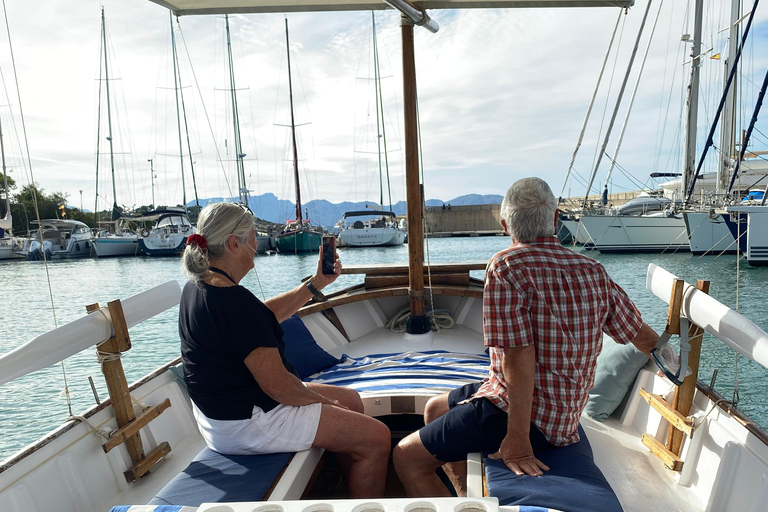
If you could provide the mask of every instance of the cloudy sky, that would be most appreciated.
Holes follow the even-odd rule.
[[[16,64],[15,78],[5,36],[0,46],[0,68],[7,97],[1,109],[10,175],[23,185],[33,179],[48,192],[64,191],[74,207],[94,208],[98,141],[100,209],[112,202],[107,116],[100,44],[101,5],[106,13],[112,125],[118,203],[131,207],[151,203],[154,183],[155,204],[175,204],[183,201],[168,11],[146,0],[44,0],[34,3],[8,2],[7,18]],[[415,35],[422,148],[426,197],[447,200],[467,193],[502,194],[515,179],[533,174],[546,179],[559,196],[619,10],[589,9],[435,11],[430,14],[441,26],[437,35],[417,27]],[[289,14],[292,67],[302,175],[302,200],[379,200],[370,56],[371,18],[370,12]],[[241,133],[248,186],[254,195],[269,192],[293,200],[293,185],[288,149],[288,85],[283,14],[258,14],[230,18]],[[181,17],[176,33],[190,144],[183,142],[187,201],[194,199],[189,162],[193,161],[199,197],[236,195],[232,120],[223,17]],[[623,171],[614,171],[611,191],[636,190],[652,172],[680,171],[681,111],[689,51],[680,43],[680,34],[693,31],[688,2],[667,0],[662,6],[618,161]],[[579,177],[565,185],[565,195],[581,195],[603,136],[647,3],[640,0],[621,21],[612,53],[575,168]],[[398,15],[390,11],[376,13],[393,201],[404,199],[400,35]],[[741,124],[746,128],[768,61],[768,9],[760,9],[744,59]],[[722,86],[722,60],[703,59],[699,148],[709,127]],[[704,50],[725,54],[730,1],[705,2]],[[613,153],[659,4],[654,1],[608,149]],[[768,122],[758,123],[754,149],[768,149]],[[595,180],[601,189],[610,163],[604,158]],[[28,140],[31,166],[23,158],[23,126]],[[156,175],[150,178],[150,158]]]

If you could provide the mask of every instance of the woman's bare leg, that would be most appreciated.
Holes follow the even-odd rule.
[[[384,492],[388,462],[391,445],[391,435],[388,427],[379,421],[363,414],[363,405],[357,392],[351,389],[320,384],[307,384],[315,391],[329,398],[336,400],[348,409],[323,404],[320,422],[313,446],[320,447],[336,453],[347,474],[348,490],[351,498],[366,498],[381,497]]]

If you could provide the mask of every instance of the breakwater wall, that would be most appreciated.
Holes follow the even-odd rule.
[[[453,206],[446,204],[442,206],[429,206],[425,208],[426,235],[433,238],[446,237],[477,236],[487,236],[504,235],[499,218],[500,204]],[[619,206],[636,197],[642,192],[639,191],[608,194],[608,205]],[[584,201],[584,196],[565,199],[561,205],[561,209],[578,208]],[[588,202],[597,203],[601,200],[601,195],[592,195],[587,198]]]

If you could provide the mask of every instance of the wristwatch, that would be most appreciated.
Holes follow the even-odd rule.
[[[327,299],[324,294],[323,294],[312,284],[310,280],[306,280],[306,285],[307,289],[311,292],[316,299],[317,301],[322,302],[327,301]]]

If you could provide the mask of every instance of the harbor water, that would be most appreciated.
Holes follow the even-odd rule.
[[[103,305],[117,298],[123,299],[169,280],[185,283],[178,258],[138,258],[86,259],[50,262],[47,270],[42,262],[0,262],[0,354],[8,352],[36,336],[85,315],[85,305],[97,302]],[[768,329],[768,310],[765,306],[768,268],[750,268],[744,260],[738,267],[736,256],[694,256],[689,253],[650,255],[605,255],[590,251],[589,256],[602,262],[614,280],[625,289],[638,306],[645,321],[660,333],[665,326],[667,305],[644,288],[648,263],[655,263],[691,283],[698,279],[711,280],[710,295],[738,311],[764,329]],[[88,377],[92,377],[101,400],[107,397],[106,387],[97,362],[94,348],[90,348],[56,365],[0,386],[0,461],[59,426],[70,414],[64,384],[66,375],[73,414],[78,414],[95,403]],[[764,428],[768,427],[768,371],[753,362],[740,358],[716,339],[705,337],[699,378],[709,384],[714,370],[719,370],[715,388],[729,400],[737,383],[740,408]],[[179,355],[177,322],[178,308],[174,308],[131,329],[132,348],[122,356],[129,384]],[[314,273],[318,255],[258,255],[255,260],[255,268],[241,283],[261,298],[268,298],[298,285],[301,278]],[[427,254],[431,262],[475,261],[488,258],[509,244],[507,237],[429,239]],[[400,247],[353,249],[338,249],[343,264],[407,263],[407,244]],[[327,291],[361,283],[361,275],[343,275]],[[483,271],[476,271],[472,276],[482,278]]]

